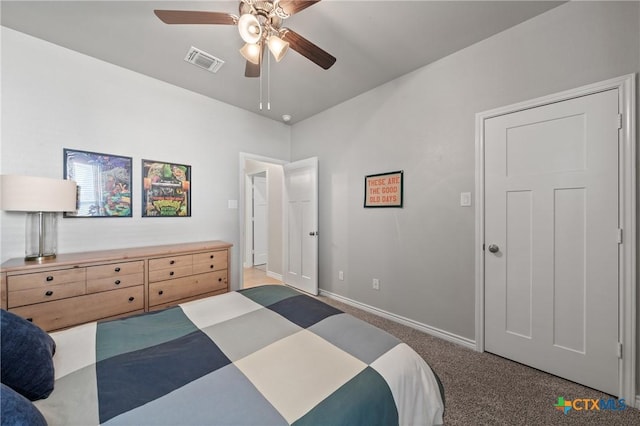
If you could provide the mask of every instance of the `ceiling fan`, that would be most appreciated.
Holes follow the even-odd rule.
[[[196,24],[237,25],[241,37],[246,44],[239,50],[246,60],[245,77],[259,77],[263,55],[266,47],[273,55],[276,61],[280,61],[289,48],[297,52],[324,69],[328,69],[336,62],[336,58],[292,30],[281,26],[284,19],[313,5],[321,0],[241,0],[239,7],[239,17],[232,14],[221,12],[172,10],[153,10],[157,17],[166,24]]]

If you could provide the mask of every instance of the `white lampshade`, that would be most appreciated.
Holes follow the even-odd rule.
[[[257,17],[251,14],[243,14],[238,21],[238,29],[242,39],[247,43],[251,43],[255,44],[259,41],[262,35],[262,29]]]
[[[261,50],[260,45],[256,44],[246,43],[239,51],[245,59],[259,66],[260,58],[260,52]]]
[[[284,57],[289,47],[289,43],[283,40],[279,36],[271,35],[268,40],[268,47],[271,52],[278,63],[283,57]]]
[[[0,178],[1,182],[0,191],[0,209],[7,211],[44,212],[67,212],[76,210],[76,183],[70,180],[56,179],[30,176],[8,175],[2,175]]]

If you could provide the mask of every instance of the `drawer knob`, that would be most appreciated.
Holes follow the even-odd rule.
[[[210,255],[210,258],[213,259],[214,257],[214,255]]]
[[[49,290],[47,291],[46,291],[45,295],[47,296],[51,296],[53,295],[53,291]]]
[[[172,276],[174,275],[174,271],[170,271],[169,275]]]
[[[45,280],[49,282],[54,280],[54,277],[52,276],[47,276],[46,278],[47,279]]]
[[[121,270],[121,268],[120,267],[116,267],[115,270],[115,272],[120,272]]]
[[[219,280],[217,281],[222,282],[222,278],[221,277],[217,279]]]
[[[133,297],[129,297],[129,300],[128,298],[129,302],[130,302],[134,301],[135,297],[131,296]]]
[[[119,280],[117,280],[114,282],[116,286],[117,285],[118,285],[122,282]]]
[[[175,260],[172,260],[168,263],[171,265],[175,264]]]
[[[210,266],[211,269],[214,269],[214,265],[212,263]]]
[[[161,290],[157,293],[160,295],[163,295],[163,290]]]

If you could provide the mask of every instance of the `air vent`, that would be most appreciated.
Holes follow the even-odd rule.
[[[213,73],[216,73],[221,67],[224,63],[224,61],[209,54],[203,51],[192,46],[184,60],[188,62]]]

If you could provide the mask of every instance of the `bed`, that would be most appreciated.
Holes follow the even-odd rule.
[[[441,383],[424,360],[408,346],[391,335],[314,298],[284,286],[273,285],[251,288],[195,301],[164,310],[118,320],[91,323],[50,334],[55,344],[53,389],[47,398],[32,402],[50,425],[321,425],[421,425],[442,424],[444,407]]]

